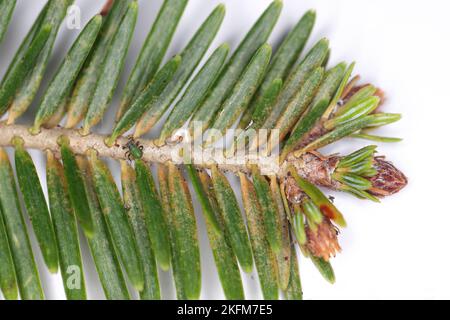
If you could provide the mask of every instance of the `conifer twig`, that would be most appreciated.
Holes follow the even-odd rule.
[[[99,156],[119,160],[127,160],[124,148],[128,141],[127,137],[118,138],[115,145],[108,148],[104,142],[107,136],[97,134],[82,137],[77,130],[64,128],[44,129],[37,135],[32,135],[27,126],[19,125],[8,125],[0,122],[0,147],[13,146],[11,140],[18,135],[24,142],[24,147],[43,151],[49,150],[59,154],[60,148],[58,141],[61,136],[69,137],[71,148],[75,154],[84,155],[90,149],[96,150]],[[304,153],[296,157],[292,152],[282,164],[277,164],[277,157],[260,157],[257,162],[264,175],[276,175],[280,178],[287,178],[288,169],[291,165],[295,168],[299,175],[314,184],[333,189],[340,189],[342,184],[331,177],[338,164],[341,157],[334,155],[327,157],[315,151]],[[239,159],[234,162],[228,159],[224,162],[221,154],[210,149],[195,149],[192,153],[192,159],[202,159],[202,154],[212,155],[207,162],[194,163],[197,167],[210,168],[212,164],[218,164],[219,170],[232,172],[236,174],[243,173],[251,173],[251,163],[250,158],[247,154],[243,159]],[[143,139],[138,142],[144,147],[142,160],[146,162],[164,164],[168,162],[180,163],[182,159],[175,145],[165,145],[161,147],[156,146],[153,141]],[[395,171],[396,180],[395,187],[391,187],[384,196],[396,193],[406,185],[407,181],[403,174],[391,164],[389,168],[392,175]],[[371,179],[376,181],[376,176]],[[381,190],[376,193],[381,195]]]

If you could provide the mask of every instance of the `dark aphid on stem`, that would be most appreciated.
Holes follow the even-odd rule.
[[[140,144],[140,142],[135,140],[132,136],[130,136],[128,142],[122,147],[124,150],[127,149],[125,156],[130,162],[134,160],[141,159],[143,155],[143,151],[144,147]]]

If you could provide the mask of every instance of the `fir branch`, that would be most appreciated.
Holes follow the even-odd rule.
[[[367,131],[399,120],[401,115],[378,112],[385,96],[381,90],[370,84],[358,85],[359,75],[351,78],[354,64],[341,63],[327,70],[330,52],[328,40],[322,38],[304,57],[300,54],[312,30],[316,14],[309,11],[285,38],[271,60],[272,50],[266,42],[280,14],[282,2],[275,0],[256,22],[228,61],[228,46],[224,43],[212,54],[197,74],[193,74],[219,29],[225,14],[224,5],[217,6],[182,52],[159,68],[188,0],[165,0],[145,42],[122,97],[113,130],[104,135],[90,131],[106,113],[120,77],[137,18],[137,0],[107,0],[101,12],[86,25],[45,92],[32,126],[14,124],[15,120],[27,110],[42,80],[65,9],[74,0],[49,0],[25,38],[0,85],[0,115],[9,112],[7,121],[0,123],[0,263],[0,288],[6,298],[44,298],[38,273],[18,199],[22,197],[42,254],[50,271],[64,270],[69,263],[82,267],[76,220],[87,239],[106,299],[130,299],[125,274],[142,299],[161,297],[156,267],[166,271],[171,267],[178,299],[198,299],[201,291],[200,249],[193,200],[183,173],[186,168],[202,207],[211,247],[226,298],[244,298],[240,269],[249,273],[256,264],[263,297],[277,299],[280,289],[291,299],[303,298],[294,243],[330,283],[336,280],[329,259],[340,251],[337,226],[346,227],[345,218],[318,186],[350,193],[359,198],[376,201],[399,191],[408,183],[406,176],[383,157],[375,156],[377,146],[368,146],[345,156],[319,154],[318,149],[346,137],[356,137],[381,142],[394,142],[398,139],[370,135]],[[26,149],[37,149],[47,154],[47,175],[49,211],[36,168]],[[155,125],[183,90],[183,95],[172,109],[157,140],[135,140]],[[210,147],[241,118],[238,127],[247,129],[236,135],[231,149]],[[0,41],[8,25],[15,0],[0,0],[0,8],[11,7],[0,11]],[[107,165],[101,158],[119,160],[121,164],[123,198]],[[226,175],[227,171],[239,176],[247,224],[243,219],[238,197]],[[86,299],[84,279],[78,292],[69,292],[65,282],[67,299]],[[16,177],[3,147],[12,147],[15,151]],[[255,137],[253,130],[266,129],[270,141]],[[149,164],[159,164],[158,179],[154,180]],[[179,136],[181,127],[188,128],[188,137]],[[133,137],[122,136],[136,125]],[[58,126],[67,115],[65,128]],[[84,123],[81,129],[74,129],[80,121]],[[274,151],[278,146],[282,156]]]
[[[77,130],[64,128],[44,129],[37,135],[32,135],[29,131],[29,127],[22,125],[8,125],[0,122],[0,147],[14,146],[12,141],[15,136],[23,139],[25,148],[35,149],[44,151],[49,150],[59,154],[60,150],[59,140],[62,135],[69,139],[71,148],[75,154],[84,155],[91,149],[95,150],[99,156],[119,160],[127,160],[127,156],[123,147],[129,142],[126,137],[120,137],[112,147],[108,147],[104,142],[107,137],[99,134],[91,134],[87,136],[81,136]],[[276,157],[260,157],[257,164],[265,176],[275,175],[279,178],[286,178],[289,166],[293,165],[300,176],[314,184],[333,189],[340,190],[342,185],[331,177],[339,163],[340,157],[335,155],[327,157],[317,152],[307,152],[296,156],[294,152],[287,156],[285,161],[279,165]],[[210,168],[212,164],[217,164],[220,170],[236,174],[243,173],[250,174],[253,160],[248,154],[238,161],[233,162],[229,159],[224,163],[223,154],[212,148],[192,150],[192,159],[202,159],[203,154],[211,155],[207,162],[194,164],[200,168]],[[154,163],[165,164],[169,162],[178,164],[182,163],[181,159],[175,145],[166,145],[159,147],[151,140],[143,139],[139,141],[143,148],[142,160],[148,163]],[[399,180],[394,191],[389,194],[397,192],[405,186],[407,182],[406,178]],[[400,171],[391,165],[397,176],[405,177]]]

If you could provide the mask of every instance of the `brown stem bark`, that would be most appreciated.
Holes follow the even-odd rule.
[[[288,169],[293,167],[299,175],[316,185],[338,190],[343,186],[337,181],[332,179],[332,175],[340,161],[340,157],[335,155],[325,156],[317,152],[309,152],[296,156],[292,152],[282,164],[278,164],[278,155],[265,156],[261,155],[247,154],[237,157],[226,158],[223,150],[210,148],[191,148],[191,145],[182,143],[170,145],[156,146],[153,141],[143,139],[137,142],[143,147],[143,160],[149,163],[157,163],[164,164],[170,162],[177,164],[191,163],[199,167],[208,168],[212,165],[218,165],[220,170],[235,173],[250,173],[251,167],[256,164],[265,176],[276,176],[283,182],[289,183]],[[0,122],[0,147],[13,146],[12,140],[15,136],[23,139],[25,148],[35,149],[43,151],[50,150],[58,154],[59,150],[58,139],[62,136],[69,138],[72,150],[77,154],[84,155],[91,149],[96,150],[100,157],[127,160],[127,151],[125,147],[130,140],[125,137],[119,138],[114,146],[108,147],[104,142],[106,136],[95,134],[91,134],[87,136],[81,136],[77,130],[60,128],[48,129],[42,129],[38,135],[32,135],[29,131],[29,127],[21,125],[8,125]],[[379,197],[388,196],[400,191],[408,182],[406,176],[391,163],[380,157],[376,157],[374,166],[377,170],[377,175],[370,178],[374,187],[368,191]],[[292,187],[294,197],[298,190]]]
[[[335,157],[328,158],[317,153],[307,153],[297,158],[291,154],[283,164],[278,165],[276,156],[268,157],[261,157],[256,160],[246,154],[241,158],[224,158],[223,153],[215,149],[207,149],[194,149],[191,154],[193,159],[198,161],[192,161],[198,167],[208,167],[213,164],[217,164],[221,170],[236,173],[243,172],[247,174],[250,170],[250,166],[256,162],[264,175],[276,175],[280,178],[286,177],[289,166],[293,165],[301,176],[318,185],[335,188],[336,184],[331,178],[331,174],[334,170],[339,158]],[[104,142],[106,136],[95,134],[87,136],[81,136],[77,130],[64,128],[44,129],[37,135],[32,135],[29,131],[29,127],[21,125],[8,125],[0,122],[0,147],[13,146],[11,141],[15,136],[23,138],[25,148],[35,149],[43,151],[48,150],[59,153],[58,138],[64,135],[69,138],[72,150],[77,154],[85,155],[89,149],[95,149],[101,157],[117,159],[127,159],[126,151],[123,147],[130,141],[126,137],[119,138],[114,146],[108,148]],[[180,154],[180,145],[166,145],[159,147],[149,140],[142,139],[138,142],[143,146],[143,160],[150,163],[159,163],[163,164],[168,162],[183,163],[184,158]]]

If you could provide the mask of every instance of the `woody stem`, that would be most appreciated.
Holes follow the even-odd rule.
[[[257,164],[265,175],[276,175],[280,177],[284,177],[290,164],[294,165],[302,176],[314,183],[318,182],[322,185],[332,187],[328,168],[317,169],[327,163],[318,156],[309,153],[298,158],[290,157],[282,164],[278,166],[276,155],[268,157],[261,156],[255,160],[247,154],[240,157],[224,158],[224,153],[212,148],[201,149],[193,148],[190,159],[196,166],[207,168],[214,164],[218,165],[219,169],[237,174],[241,172],[248,173],[251,164]],[[98,134],[91,134],[87,136],[81,136],[77,130],[64,128],[44,129],[37,135],[32,135],[29,131],[27,126],[19,125],[8,125],[0,122],[0,147],[13,146],[11,140],[15,137],[21,137],[26,148],[44,151],[49,150],[59,153],[58,137],[63,136],[69,138],[71,147],[74,153],[84,155],[88,150],[93,149],[97,151],[100,157],[126,160],[126,151],[122,147],[126,145],[129,140],[125,137],[120,137],[112,147],[108,147],[104,142],[106,136]],[[182,144],[157,146],[150,140],[143,139],[138,141],[143,148],[143,160],[150,163],[159,163],[163,164],[168,162],[183,163],[186,158],[180,156]]]

